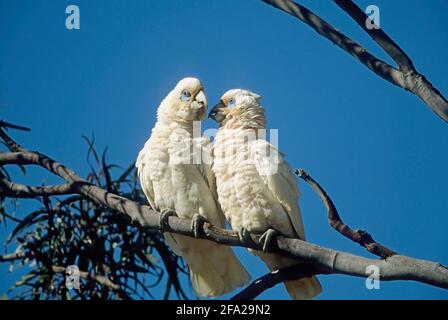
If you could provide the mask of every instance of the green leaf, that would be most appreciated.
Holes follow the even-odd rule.
[[[29,214],[19,223],[18,224],[9,236],[6,241],[6,243],[8,243],[19,233],[24,229],[28,227],[32,224],[42,220],[43,219],[36,219],[44,213],[46,217],[46,211],[40,209],[33,212]]]

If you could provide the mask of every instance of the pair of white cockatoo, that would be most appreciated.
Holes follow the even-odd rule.
[[[207,100],[202,83],[194,78],[182,79],[161,103],[157,112],[157,120],[150,137],[141,151],[136,162],[142,188],[152,208],[161,212],[161,224],[166,224],[167,217],[174,213],[183,218],[192,219],[193,224],[204,218],[217,227],[224,228],[227,218],[232,228],[242,234],[249,232],[264,233],[266,244],[276,232],[305,240],[304,230],[298,203],[299,192],[293,172],[276,147],[257,135],[257,130],[266,128],[264,109],[260,104],[261,97],[247,90],[235,89],[226,92],[209,114],[220,126],[213,144],[206,137],[194,137],[194,123],[205,118],[207,111]],[[230,247],[206,240],[165,232],[166,240],[175,253],[183,257],[189,266],[192,284],[197,296],[207,297],[223,295],[247,284],[251,278]],[[309,299],[323,291],[316,277],[285,282],[286,289],[293,299]],[[298,264],[296,260],[263,251],[249,250],[263,260],[270,270],[274,270]],[[202,154],[197,155],[198,146],[212,151],[205,162]],[[255,133],[256,139],[247,138]]]

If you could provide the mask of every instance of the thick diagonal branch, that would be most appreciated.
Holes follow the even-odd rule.
[[[448,270],[438,263],[397,255],[381,260],[370,259],[323,247],[296,239],[280,236],[276,239],[277,245],[274,253],[299,259],[304,262],[313,265],[317,273],[328,273],[343,274],[360,277],[367,277],[366,271],[368,266],[375,265],[380,268],[381,280],[413,280],[448,289]],[[135,222],[144,228],[161,231],[159,221],[160,214],[149,207],[130,200],[93,185],[80,178],[73,170],[40,153],[28,151],[13,141],[4,131],[0,129],[0,137],[6,137],[11,145],[19,146],[19,152],[0,154],[0,163],[15,164],[18,160],[22,164],[38,165],[63,178],[68,183],[76,182],[76,192],[87,197],[101,205],[108,207],[128,216]],[[256,234],[250,235],[252,241],[243,242],[236,232],[217,228],[206,222],[202,225],[205,232],[201,233],[201,238],[231,246],[237,246],[262,250],[262,245],[259,240],[260,235]],[[170,216],[167,221],[171,232],[192,237],[196,236],[191,227],[191,221],[174,216]]]
[[[335,2],[372,36],[377,43],[398,63],[400,70],[379,59],[369,52],[359,44],[336,29],[331,25],[308,9],[301,5],[289,0],[261,0],[264,2],[297,18],[312,28],[321,35],[335,44],[351,55],[379,76],[391,83],[415,94],[441,118],[448,123],[448,102],[442,94],[421,74],[416,71],[412,62],[402,49],[386,35],[386,33],[380,29],[376,31],[371,31],[365,27],[365,23],[368,18],[351,0],[335,0]]]
[[[375,23],[367,16],[365,12],[358,7],[352,0],[332,0],[342,9],[381,47],[397,64],[402,71],[416,71],[412,61],[409,57],[379,26],[375,24],[375,27],[368,28],[367,25],[371,26]]]
[[[390,82],[398,86],[403,86],[404,84],[400,71],[382,60],[379,59],[366,50],[366,49],[336,29],[324,20],[305,7],[289,0],[261,0],[266,3],[291,15],[299,19],[311,27],[321,35],[337,45],[362,63],[378,75]]]
[[[0,179],[0,191],[4,194],[9,197],[22,198],[35,198],[41,196],[45,196],[66,195],[76,193],[76,182],[50,186],[30,186],[11,182],[5,179]]]

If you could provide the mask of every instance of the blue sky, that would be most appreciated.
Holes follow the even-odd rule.
[[[279,129],[279,146],[293,166],[305,168],[328,190],[346,222],[353,227],[369,230],[376,239],[403,254],[448,264],[447,234],[448,127],[415,96],[380,79],[350,56],[295,19],[257,0],[195,1],[126,1],[122,0],[30,1],[0,0],[0,113],[2,119],[33,128],[31,133],[14,132],[14,137],[30,149],[38,149],[83,174],[89,172],[85,161],[86,145],[80,136],[95,133],[97,148],[108,146],[109,160],[124,166],[131,163],[146,140],[154,123],[157,105],[178,80],[186,76],[197,76],[203,81],[211,105],[228,89],[240,87],[262,94],[270,128]],[[381,26],[409,54],[417,68],[441,91],[448,95],[447,37],[446,18],[448,3],[443,0],[421,1],[356,1],[362,8],[375,3],[381,10]],[[448,299],[448,291],[412,282],[381,282],[381,290],[366,290],[363,279],[333,275],[320,277],[324,287],[321,299]],[[367,252],[335,232],[327,224],[324,208],[308,186],[299,182],[303,194],[301,205],[309,242],[370,257]],[[300,1],[336,27],[363,44],[377,56],[390,61],[362,30],[330,1]],[[65,27],[65,7],[70,4],[78,5],[81,12],[81,29],[69,31]],[[237,250],[253,277],[264,275],[266,269],[260,260],[241,250]],[[18,279],[7,271],[8,266],[0,264],[0,293],[4,292]],[[262,298],[286,299],[287,295],[281,285],[263,294]],[[32,178],[39,183],[44,175],[33,171]],[[0,226],[0,239],[4,239],[8,230]],[[215,126],[210,120],[203,124],[204,129]]]

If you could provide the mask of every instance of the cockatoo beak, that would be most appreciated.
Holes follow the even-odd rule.
[[[205,94],[203,90],[201,90],[196,94],[195,98],[195,102],[200,106],[198,110],[198,115],[201,120],[204,116],[205,116],[207,107],[207,99]]]
[[[195,102],[196,100],[199,104],[204,106],[205,108],[207,105],[207,99],[205,94],[203,90],[201,90],[196,94],[195,98]]]
[[[220,125],[225,118],[225,115],[224,110],[226,109],[225,105],[221,102],[220,102],[212,108],[208,116],[210,118],[214,120]]]

